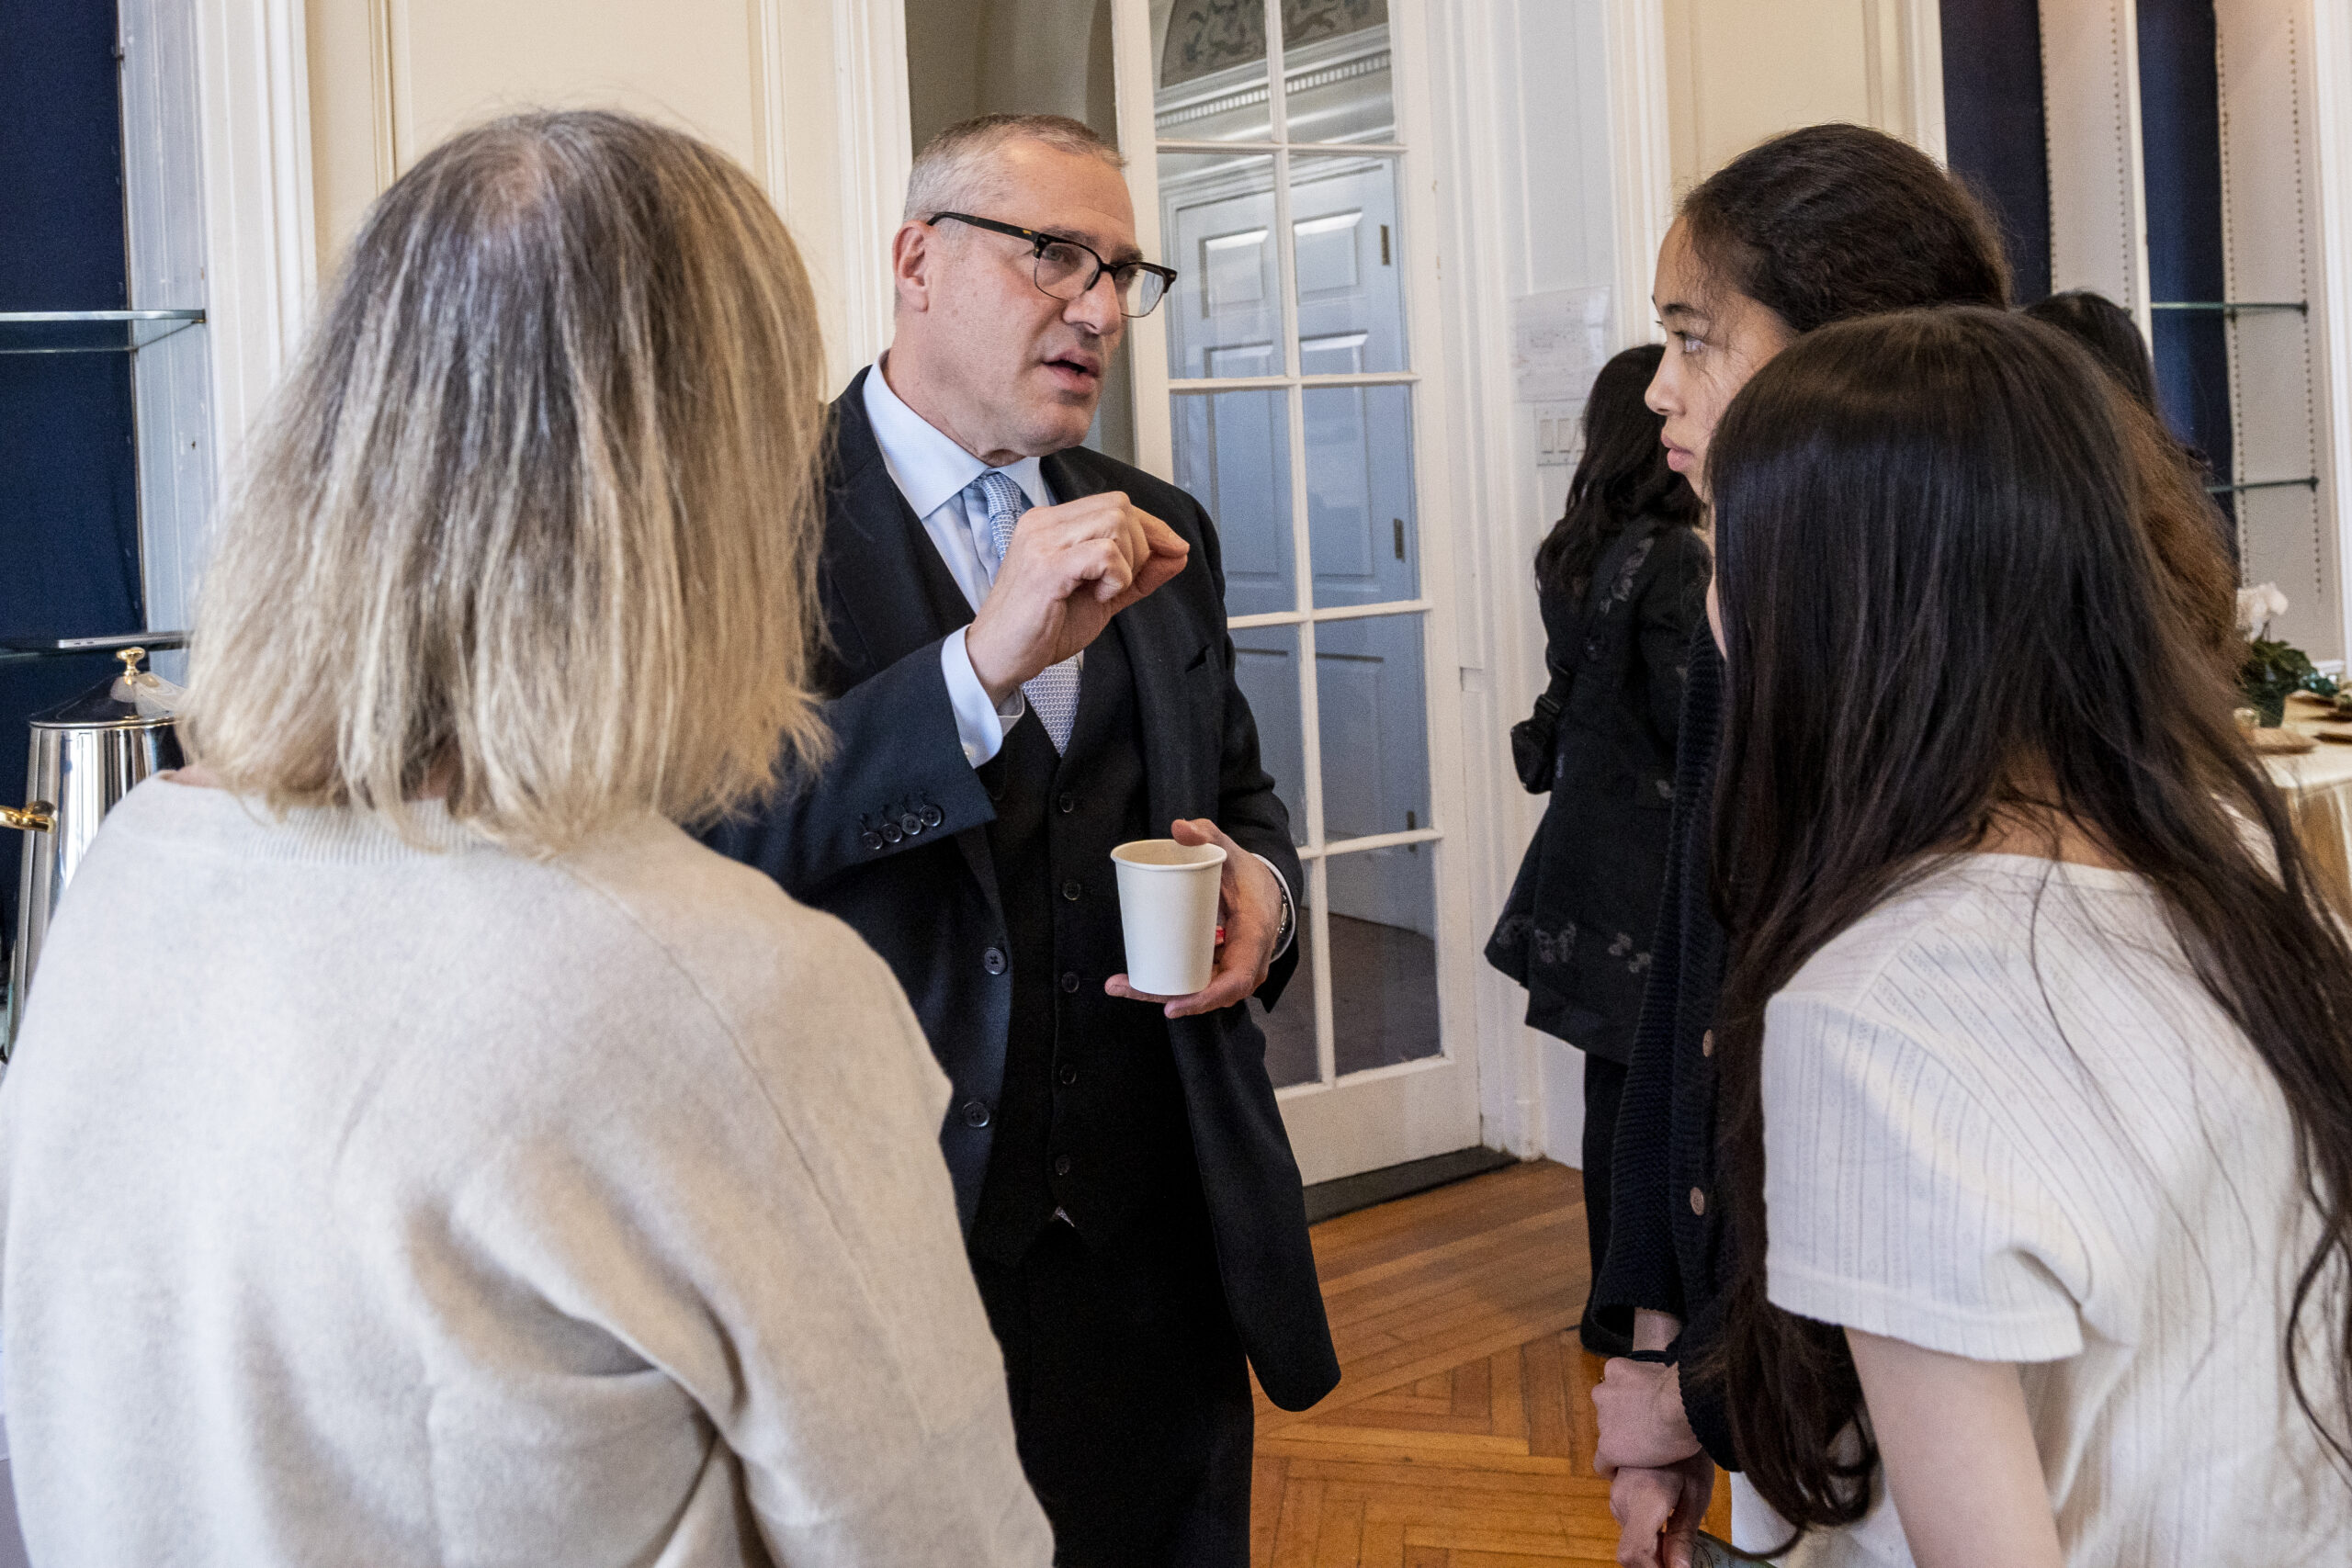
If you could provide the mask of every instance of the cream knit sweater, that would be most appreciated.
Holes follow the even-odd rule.
[[[118,807],[59,913],[0,1102],[0,1300],[7,1422],[28,1546],[43,1568],[630,1564],[1045,1565],[1050,1535],[1017,1465],[999,1355],[968,1274],[935,1133],[949,1092],[888,970],[845,928],[652,819],[545,863],[478,842],[435,813],[425,851],[352,811],[303,810],[280,822],[226,793],[156,779]]]

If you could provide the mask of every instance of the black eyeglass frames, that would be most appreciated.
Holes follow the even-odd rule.
[[[1129,318],[1146,317],[1157,307],[1179,275],[1175,269],[1140,261],[1107,263],[1094,250],[1078,241],[959,212],[947,211],[932,214],[929,223],[952,220],[1023,240],[1033,247],[1035,286],[1048,297],[1075,301],[1090,292],[1106,273],[1110,276],[1122,314]]]

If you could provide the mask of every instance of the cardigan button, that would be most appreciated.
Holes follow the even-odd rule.
[[[1073,878],[1065,881],[1061,889],[1062,896],[1067,901],[1077,902],[1081,898],[1083,891],[1082,883]]]
[[[989,947],[983,953],[982,961],[985,971],[991,976],[1000,976],[1005,973],[1007,966],[1006,955],[1000,948]]]
[[[1075,972],[1065,972],[1060,977],[1060,988],[1066,994],[1075,994],[1080,988],[1081,977]]]
[[[986,1104],[978,1100],[966,1103],[962,1110],[963,1120],[969,1128],[979,1129],[987,1127],[990,1119],[989,1110]]]
[[[1711,1058],[1713,1054],[1715,1046],[1714,1037],[1712,1029],[1703,1032],[1702,1043],[1702,1056]]]
[[[1074,795],[1066,791],[1058,795],[1057,805],[1059,812],[1066,815],[1075,812],[1077,803]]]
[[[1690,1193],[1690,1205],[1694,1215],[1704,1216],[1706,1206],[1705,1194],[1701,1188],[1693,1187]]]
[[[1066,1154],[1057,1156],[1054,1159],[1052,1167],[1053,1173],[1057,1177],[1069,1177],[1073,1168],[1073,1161],[1071,1156]]]

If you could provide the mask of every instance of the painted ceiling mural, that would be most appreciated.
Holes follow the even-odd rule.
[[[1265,9],[1262,0],[1180,0],[1170,15],[1162,58],[1161,86],[1170,86],[1263,59],[1265,55]],[[1284,49],[1386,23],[1387,0],[1282,0]]]

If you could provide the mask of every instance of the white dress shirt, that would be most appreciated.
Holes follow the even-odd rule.
[[[885,371],[887,354],[876,361],[864,381],[865,411],[890,477],[920,521],[976,615],[988,596],[1000,563],[985,505],[966,492],[989,467],[906,405],[888,385]],[[976,769],[991,760],[1001,748],[1005,736],[1025,713],[1025,702],[1017,687],[1001,709],[991,701],[974,670],[965,645],[966,628],[957,628],[942,642],[942,669],[965,758]],[[1014,481],[1033,506],[1056,504],[1037,457],[1023,458],[1001,470]],[[1287,911],[1295,908],[1286,879],[1267,857],[1257,856],[1274,874]],[[1295,938],[1295,916],[1276,954],[1279,958]],[[1083,652],[1069,661],[1082,668]]]

